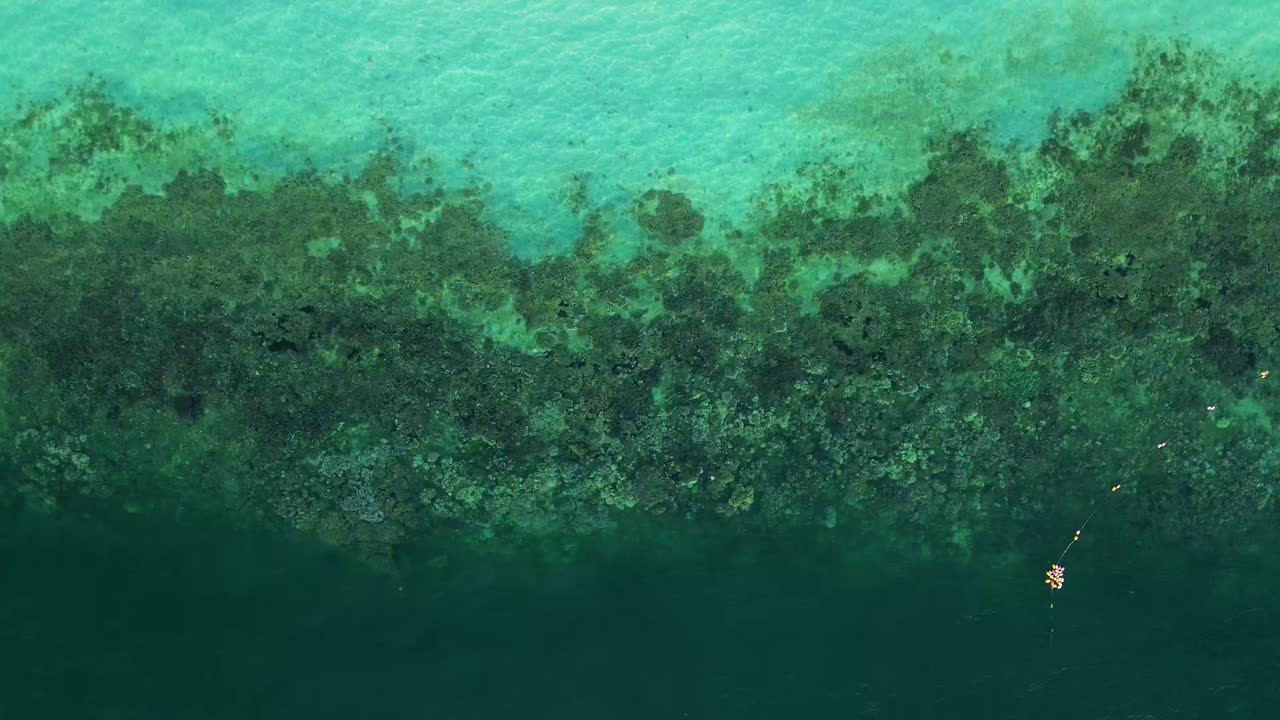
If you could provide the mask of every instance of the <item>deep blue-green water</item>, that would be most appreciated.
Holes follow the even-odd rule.
[[[1025,573],[868,557],[811,539],[682,538],[699,546],[665,551],[619,543],[564,567],[519,557],[477,568],[423,563],[418,571],[390,580],[325,550],[191,520],[181,523],[106,516],[92,519],[6,518],[3,533],[5,593],[1,596],[5,717],[182,718],[306,717],[311,718],[668,718],[773,717],[1156,718],[1270,717],[1280,656],[1274,581],[1263,577],[1272,560],[1259,549],[1211,554],[1111,552],[1091,559],[1068,600],[1059,597],[1050,649],[1045,599]]]

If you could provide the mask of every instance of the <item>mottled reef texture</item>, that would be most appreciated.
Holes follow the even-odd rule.
[[[872,516],[923,546],[964,551],[978,537],[1016,541],[1048,518],[1068,517],[1116,480],[1128,483],[1122,515],[1135,531],[1158,537],[1220,537],[1274,517],[1280,457],[1272,425],[1280,378],[1264,379],[1280,332],[1280,90],[1236,80],[1216,59],[1175,44],[1144,50],[1124,92],[1102,112],[1054,117],[1049,138],[1036,148],[995,147],[979,130],[961,129],[933,138],[928,173],[899,197],[864,197],[850,169],[816,163],[762,193],[752,220],[710,243],[705,230],[715,212],[670,189],[653,188],[626,210],[648,238],[638,255],[619,256],[586,187],[570,198],[587,229],[569,253],[528,262],[512,257],[506,232],[483,219],[482,192],[403,192],[409,174],[433,188],[427,168],[399,163],[395,138],[357,179],[306,172],[259,187],[192,151],[184,131],[158,129],[88,84],[56,103],[18,109],[0,151],[7,221],[0,232],[0,501],[66,513],[104,501],[143,513],[200,506],[272,523],[385,559],[400,545],[441,533],[489,544],[607,533],[621,518],[657,514],[760,531],[854,524]],[[232,138],[229,119],[212,116],[213,141]],[[167,179],[161,192],[143,186],[148,163]]]

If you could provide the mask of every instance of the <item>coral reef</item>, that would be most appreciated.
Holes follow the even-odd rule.
[[[712,211],[663,186],[646,192],[629,208],[647,243],[631,256],[611,251],[618,240],[584,188],[576,197],[585,232],[569,254],[518,260],[475,192],[401,192],[394,145],[355,179],[306,173],[258,185],[235,163],[191,150],[180,170],[172,166],[182,134],[154,128],[91,90],[17,119],[0,170],[10,181],[0,233],[0,460],[20,480],[0,486],[0,500],[58,511],[89,495],[149,511],[195,503],[220,507],[389,558],[399,544],[438,531],[476,539],[574,536],[606,531],[626,515],[655,514],[756,528],[848,526],[874,516],[941,548],[965,550],[977,537],[1016,540],[1055,504],[1083,502],[1120,475],[1136,489],[1124,515],[1135,529],[1195,538],[1235,532],[1270,514],[1279,484],[1270,413],[1280,380],[1260,381],[1280,332],[1276,248],[1280,247],[1280,90],[1238,80],[1214,58],[1176,44],[1147,47],[1123,94],[1101,112],[1054,117],[1049,137],[1036,149],[998,147],[977,130],[961,127],[933,138],[926,172],[901,198],[859,197],[851,170],[831,161],[802,168],[807,195],[777,185],[761,194],[753,223],[710,236]],[[33,174],[64,190],[96,178],[98,200],[74,211],[39,193]],[[62,150],[42,169],[20,165],[34,128]],[[112,173],[131,152],[166,182]],[[843,211],[822,198],[856,197]]]

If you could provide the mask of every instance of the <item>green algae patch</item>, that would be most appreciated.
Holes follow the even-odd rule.
[[[1265,404],[1256,398],[1246,397],[1231,406],[1231,413],[1240,420],[1247,423],[1254,423],[1269,433],[1273,430],[1270,403]]]
[[[814,313],[818,311],[817,297],[829,288],[856,276],[863,276],[870,286],[896,287],[909,278],[911,263],[896,257],[883,257],[864,262],[852,257],[821,256],[809,259],[796,267],[787,287],[806,312]]]
[[[308,241],[306,247],[308,256],[314,258],[321,259],[325,258],[342,247],[341,239],[337,237],[323,237]]]
[[[910,265],[899,258],[878,258],[868,263],[865,269],[868,280],[871,284],[892,287],[898,285],[908,278]]]
[[[442,296],[443,304],[451,316],[476,329],[481,335],[502,345],[528,353],[538,350],[538,345],[524,318],[514,310],[514,303],[510,298],[501,306],[491,309],[466,309],[446,288]]]
[[[1012,302],[1021,302],[1027,295],[1031,289],[1033,274],[1026,262],[1021,262],[1007,276],[998,265],[991,265],[984,269],[983,278],[993,291],[1006,300]]]
[[[795,268],[788,283],[788,291],[801,302],[801,306],[806,312],[817,313],[817,295],[837,283],[861,273],[865,267],[856,258],[844,257],[819,257],[810,259]]]

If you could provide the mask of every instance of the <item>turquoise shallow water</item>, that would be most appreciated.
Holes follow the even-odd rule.
[[[263,170],[295,170],[309,160],[319,168],[347,171],[361,167],[392,127],[409,153],[434,158],[433,174],[453,186],[486,183],[489,212],[534,253],[561,246],[581,225],[563,206],[575,176],[584,177],[602,204],[624,203],[674,167],[669,183],[728,220],[741,220],[759,187],[805,162],[831,155],[833,133],[859,161],[868,185],[895,189],[917,170],[922,131],[947,122],[990,124],[1003,138],[1039,139],[1054,108],[1097,108],[1118,91],[1129,65],[1126,50],[1141,34],[1188,35],[1204,46],[1241,59],[1249,71],[1272,77],[1280,55],[1269,27],[1280,5],[1252,0],[1188,6],[1180,2],[966,2],[695,2],[677,10],[653,1],[602,5],[591,0],[443,3],[399,0],[357,10],[339,1],[241,3],[225,9],[178,1],[12,3],[0,10],[0,20],[18,39],[5,50],[0,88],[17,99],[55,96],[90,72],[102,76],[115,96],[146,107],[151,118],[202,121],[211,109],[235,119],[238,149]],[[855,111],[846,128],[822,123],[821,109],[832,104]]]
[[[1280,573],[1276,573],[1280,308],[1280,42],[1276,3],[1074,2],[626,2],[310,3],[58,2],[1,6],[0,192],[0,718],[1271,718],[1280,695]],[[1043,575],[1087,517],[1087,531],[1065,557],[1066,586],[1050,596]]]

